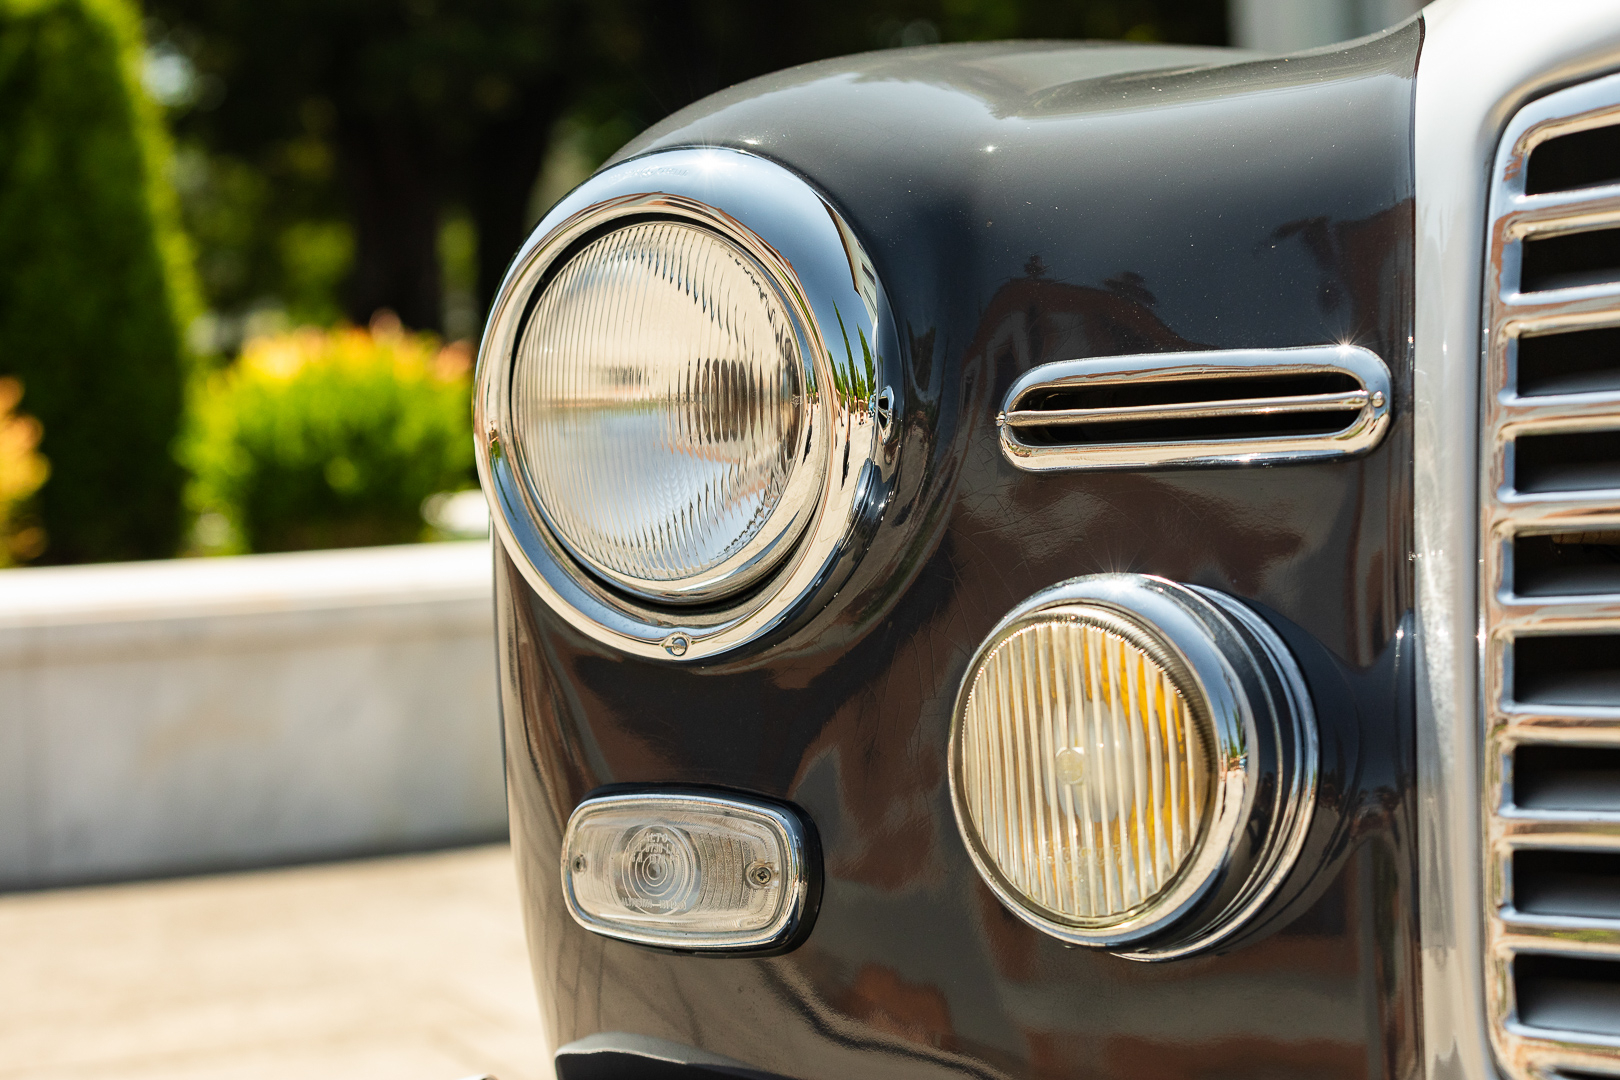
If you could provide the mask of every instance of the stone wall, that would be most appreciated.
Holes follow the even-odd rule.
[[[129,878],[432,847],[504,836],[506,817],[494,657],[489,543],[479,541],[344,551],[0,571],[0,889]]]

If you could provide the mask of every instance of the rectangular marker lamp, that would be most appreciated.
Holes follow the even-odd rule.
[[[774,949],[795,936],[810,897],[805,829],[786,809],[734,797],[691,793],[635,793],[587,799],[572,813],[564,839],[561,871],[564,895],[573,918],[590,931],[629,942],[687,950],[754,951]]]

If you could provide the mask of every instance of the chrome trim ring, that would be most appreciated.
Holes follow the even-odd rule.
[[[1236,934],[1255,917],[1279,889],[1303,849],[1314,812],[1319,775],[1319,739],[1312,702],[1302,674],[1282,639],[1248,606],[1234,598],[1213,590],[1194,586],[1189,588],[1212,602],[1249,633],[1252,659],[1263,655],[1273,679],[1267,691],[1274,697],[1271,712],[1277,723],[1275,734],[1281,746],[1291,747],[1297,762],[1280,788],[1270,836],[1238,894],[1215,916],[1193,934],[1162,946],[1126,954],[1127,958],[1150,961],[1174,959],[1200,952]]]
[[[870,259],[843,217],[802,178],[765,158],[727,149],[677,149],[632,159],[606,169],[575,190],[548,214],[513,262],[494,303],[480,350],[475,380],[474,411],[478,474],[491,505],[494,530],[531,588],[576,630],[631,655],[693,663],[733,652],[809,614],[846,579],[859,553],[857,538],[868,534],[887,499],[897,457],[891,438],[897,425],[879,423],[879,403],[898,409],[887,366],[899,352],[892,316]],[[814,492],[810,521],[762,584],[703,608],[630,595],[603,581],[573,558],[546,522],[514,452],[511,399],[515,353],[536,292],[546,284],[549,272],[583,240],[619,222],[650,218],[682,220],[713,231],[739,247],[767,273],[797,325],[804,349],[813,456],[828,464]]]
[[[1298,858],[1314,813],[1319,757],[1314,713],[1304,681],[1284,643],[1259,617],[1231,597],[1158,578],[1134,574],[1102,574],[1073,579],[1041,591],[1017,606],[995,627],[972,657],[955,701],[948,754],[950,785],[957,826],[976,870],[1006,907],[1027,924],[1070,944],[1112,948],[1131,960],[1172,960],[1209,949],[1240,931],[1274,894]],[[983,663],[993,650],[1025,627],[1054,619],[1082,621],[1126,638],[1161,665],[1214,739],[1210,806],[1202,838],[1169,885],[1144,904],[1105,926],[1089,925],[1036,905],[1008,880],[985,849],[969,816],[963,773],[963,731],[968,697]]]

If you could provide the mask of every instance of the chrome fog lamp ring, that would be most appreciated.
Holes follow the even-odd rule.
[[[1020,603],[988,636],[968,666],[953,714],[949,755],[950,785],[957,824],[976,870],[1002,902],[1024,922],[1069,943],[1109,948],[1139,961],[1171,959],[1211,948],[1243,927],[1274,894],[1299,855],[1312,815],[1317,779],[1317,735],[1309,695],[1291,655],[1272,629],[1239,602],[1212,591],[1134,574],[1104,574],[1063,582]]]
[[[477,462],[496,532],[530,587],[572,626],[597,641],[634,655],[690,662],[724,655],[777,630],[837,590],[859,554],[857,542],[883,507],[897,456],[875,414],[880,398],[893,403],[894,383],[884,369],[898,349],[892,317],[869,258],[840,214],[804,180],[779,165],[745,152],[683,148],[624,161],[593,177],[554,208],[519,254],[497,295],[480,349],[474,397]],[[790,405],[803,417],[779,493],[736,547],[654,579],[591,556],[541,498],[519,425],[522,350],[529,321],[556,278],[590,245],[654,222],[714,239],[760,280],[762,301],[785,313],[774,345],[795,352],[801,363]],[[619,499],[634,482],[590,486],[590,499]],[[617,511],[597,508],[601,521]]]

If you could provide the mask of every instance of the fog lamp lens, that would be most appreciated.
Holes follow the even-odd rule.
[[[814,512],[824,471],[827,440],[813,428],[814,377],[804,335],[787,296],[763,264],[732,240],[688,222],[655,219],[626,225],[589,242],[566,262],[546,285],[519,338],[513,373],[512,414],[517,455],[543,518],[574,558],[611,584],[650,600],[673,603],[710,601],[745,589],[771,571],[792,547]]]
[[[571,913],[584,927],[605,935],[639,943],[689,949],[769,949],[793,937],[809,898],[809,861],[802,824],[786,809],[736,798],[694,794],[636,794],[587,799],[572,815],[564,841],[562,884]]]
[[[981,655],[968,678],[959,724],[958,788],[976,850],[1019,901],[1055,921],[1081,929],[1102,930],[1121,925],[1158,901],[1181,875],[1207,832],[1214,756],[1207,712],[1166,648],[1141,627],[1104,609],[1070,606],[1048,609],[1012,628]]]
[[[1318,765],[1317,731],[1308,686],[1287,644],[1258,612],[1230,595],[1144,575],[1120,573],[1075,578],[1046,588],[1014,608],[977,649],[956,700],[949,756],[954,812],[970,857],[982,878],[1017,917],[1069,943],[1115,948],[1134,960],[1174,960],[1231,939],[1276,900],[1303,848],[1313,815]]]

